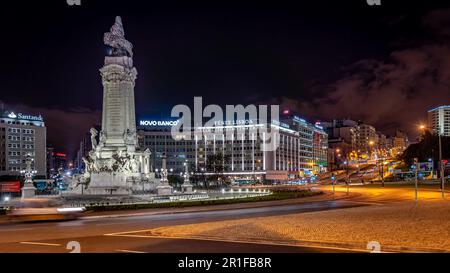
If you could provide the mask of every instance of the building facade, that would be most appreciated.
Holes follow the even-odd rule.
[[[162,155],[166,153],[168,173],[177,174],[184,172],[184,163],[191,165],[191,171],[211,175],[211,159],[218,155],[223,157],[224,174],[236,177],[252,177],[257,176],[261,178],[268,172],[275,171],[284,171],[292,176],[303,177],[326,171],[327,165],[328,136],[320,125],[313,125],[297,117],[279,122],[273,121],[270,126],[277,130],[275,142],[279,141],[279,147],[273,151],[268,151],[264,145],[266,145],[256,127],[260,125],[255,121],[250,120],[238,121],[227,121],[216,124],[214,128],[221,129],[220,133],[213,133],[210,127],[198,127],[192,134],[190,140],[182,137],[173,139],[171,132],[171,126],[177,121],[139,121],[139,138],[140,146],[152,150],[151,158],[152,166],[157,173],[162,167]]]
[[[46,175],[47,164],[46,163],[46,128],[42,115],[36,116],[21,113],[17,113],[10,111],[3,111],[0,120],[0,175],[19,175],[21,171],[26,168],[26,164],[25,159],[28,154],[32,159],[32,168],[37,171],[36,175]]]
[[[432,132],[441,134],[443,136],[450,136],[450,105],[448,106],[442,106],[432,109],[428,111],[428,125],[430,129]]]
[[[377,133],[375,127],[367,124],[360,124],[358,127],[359,131],[358,148],[363,152],[370,154],[376,149],[377,145]]]

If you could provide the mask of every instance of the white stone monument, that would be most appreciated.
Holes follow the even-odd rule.
[[[105,56],[104,66],[100,70],[103,87],[102,127],[100,133],[93,127],[91,132],[92,149],[87,157],[83,159],[86,167],[85,173],[74,178],[71,182],[71,190],[76,193],[90,195],[129,195],[134,190],[152,190],[156,186],[154,173],[150,171],[150,151],[139,149],[136,130],[134,88],[137,72],[133,65],[133,59],[132,44],[125,39],[124,31],[121,18],[117,16],[115,22],[110,31],[104,34],[104,42],[107,48],[107,56]]]
[[[32,179],[33,175],[36,171],[32,170],[31,163],[32,163],[32,159],[29,154],[26,157],[26,168],[23,173],[24,173],[25,179],[23,188],[21,189],[22,193],[22,199],[25,198],[31,198],[35,197],[36,192],[36,188],[34,187]]]

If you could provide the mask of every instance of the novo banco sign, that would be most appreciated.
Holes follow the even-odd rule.
[[[139,123],[140,126],[150,126],[148,127],[155,126],[175,126],[177,125],[179,121],[178,120],[172,121],[153,120],[140,120]]]

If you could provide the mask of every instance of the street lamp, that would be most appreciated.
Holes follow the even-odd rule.
[[[370,152],[370,159],[372,159],[373,147],[375,143],[375,142],[371,140],[370,142],[369,140]]]
[[[346,161],[345,160],[344,164],[346,167],[346,180],[347,192],[347,196],[349,193],[349,182],[350,184],[349,168],[348,163],[350,162]]]
[[[440,127],[438,127],[437,134],[438,134],[439,152],[439,164],[441,180],[441,189],[442,199],[445,199],[445,186],[444,169],[442,157],[442,145],[441,136]],[[419,127],[422,131],[426,129],[431,129],[424,125],[420,125],[420,127]]]

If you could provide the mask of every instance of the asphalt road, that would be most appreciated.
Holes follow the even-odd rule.
[[[136,235],[145,230],[160,227],[234,219],[238,219],[306,212],[340,209],[367,205],[360,201],[356,202],[343,200],[329,200],[309,203],[261,207],[208,211],[145,215],[109,218],[94,216],[88,216],[74,221],[60,222],[18,223],[6,223],[0,224],[0,252],[50,253],[69,252],[74,249],[68,246],[69,242],[75,241],[75,245],[79,244],[81,252],[127,252],[131,253],[150,252],[167,253],[171,252],[188,253],[209,252],[213,253],[242,252],[329,252],[349,252],[348,250],[318,247],[299,247],[238,242],[228,242],[207,240],[162,238]]]

